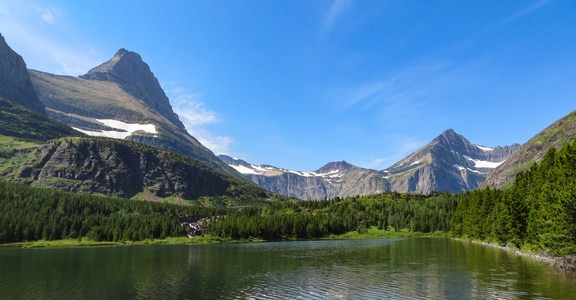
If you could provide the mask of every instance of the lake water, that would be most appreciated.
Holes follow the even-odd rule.
[[[324,299],[576,299],[576,277],[534,260],[513,255],[502,250],[443,238],[395,239],[330,241],[311,241],[235,244],[179,246],[140,246],[89,248],[45,249],[0,249],[0,299]]]

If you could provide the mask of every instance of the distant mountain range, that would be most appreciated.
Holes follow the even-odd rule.
[[[472,190],[478,187],[491,172],[511,155],[520,148],[519,144],[492,148],[470,143],[467,139],[450,129],[446,131],[429,143],[404,159],[384,170],[374,170],[361,168],[350,164],[344,161],[329,163],[313,172],[294,171],[268,165],[254,165],[242,160],[220,155],[221,159],[259,185],[270,191],[303,199],[321,199],[350,196],[375,194],[387,191],[393,191],[405,193],[429,193],[433,191],[458,192]]]

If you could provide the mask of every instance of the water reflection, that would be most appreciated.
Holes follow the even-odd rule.
[[[486,299],[490,298],[509,299],[571,299],[576,291],[576,281],[573,275],[555,271],[545,264],[512,255],[500,250],[447,239],[430,239],[423,238],[353,241],[317,241],[201,246],[158,246],[36,250],[0,249],[0,299],[160,299],[420,299]]]

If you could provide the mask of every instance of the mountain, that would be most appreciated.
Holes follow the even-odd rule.
[[[505,162],[497,168],[488,176],[484,184],[485,186],[496,187],[501,187],[514,181],[516,174],[526,169],[534,163],[540,161],[550,148],[554,148],[559,149],[563,144],[576,138],[576,111],[574,111],[554,123],[536,135],[526,143]]]
[[[270,191],[307,200],[375,194],[387,191],[393,191],[405,193],[422,193],[427,194],[433,191],[458,192],[476,189],[494,169],[503,162],[519,148],[519,144],[508,146],[491,148],[485,146],[472,144],[467,139],[450,129],[444,132],[422,148],[388,168],[380,171],[357,167],[343,161],[329,163],[323,167],[313,172],[292,171],[268,165],[254,165],[242,160],[220,155],[222,160],[260,186]]]
[[[329,163],[317,170],[311,172],[293,171],[268,165],[254,165],[242,160],[223,155],[219,155],[222,160],[260,186],[267,190],[305,200],[313,200],[371,194],[388,191],[390,187],[384,178],[384,174],[378,171],[361,168],[350,164],[344,161]]]
[[[2,37],[0,44],[0,157],[0,179],[36,186],[48,187],[68,191],[146,200],[179,202],[198,199],[204,204],[234,205],[238,203],[267,201],[276,196],[258,187],[214,156],[211,152],[186,133],[183,125],[172,111],[168,100],[147,67],[136,54],[121,50],[110,64],[95,68],[87,74],[88,79],[54,75],[31,70],[41,96],[52,106],[45,110],[37,95],[23,59],[9,48]],[[202,157],[204,161],[179,153],[123,139],[127,137],[155,141],[160,145],[191,147],[187,153]],[[75,130],[61,122],[51,119],[48,114],[70,123],[84,128]],[[111,136],[118,139],[91,137],[89,135]],[[108,73],[111,81],[101,77]],[[219,163],[225,167],[212,168]],[[100,131],[94,127],[105,128]]]
[[[476,189],[494,169],[520,148],[519,144],[492,148],[470,143],[466,138],[450,129],[444,132],[422,148],[390,167],[384,170],[393,191],[412,193],[428,193],[432,191],[459,192]]]
[[[11,101],[38,113],[44,113],[44,106],[39,100],[33,86],[24,61],[21,56],[12,50],[6,42],[3,36],[0,33],[0,98]]]
[[[33,84],[41,101],[46,107],[47,114],[53,118],[62,122],[87,135],[109,137],[128,140],[150,145],[159,148],[178,152],[200,161],[214,169],[241,180],[247,180],[219,159],[207,148],[186,132],[182,123],[173,111],[168,98],[148,65],[144,62],[139,54],[121,48],[110,60],[94,68],[84,75],[77,77],[56,75],[34,70],[29,70]]]

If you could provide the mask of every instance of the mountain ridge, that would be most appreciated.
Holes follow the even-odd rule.
[[[10,47],[0,33],[0,57],[2,58],[0,61],[0,98],[14,102],[23,106],[33,111],[40,113],[45,113],[44,105],[41,103],[33,87],[30,76],[27,71],[26,65],[22,57],[10,48]]]
[[[424,146],[393,165],[383,170],[375,170],[358,167],[344,161],[330,162],[312,172],[294,171],[267,165],[254,165],[242,160],[220,155],[221,159],[254,182],[270,191],[307,200],[366,195],[390,191],[406,193],[422,193],[426,194],[434,191],[457,192],[472,190],[478,187],[492,170],[518,149],[521,145],[500,146],[492,148],[470,143],[466,138],[449,128]]]
[[[525,170],[535,162],[541,161],[547,151],[551,148],[559,149],[566,142],[576,139],[576,110],[575,110],[550,125],[538,133],[528,141],[524,145],[505,162],[497,168],[484,182],[483,186],[496,187],[501,187],[513,182],[518,173]]]

